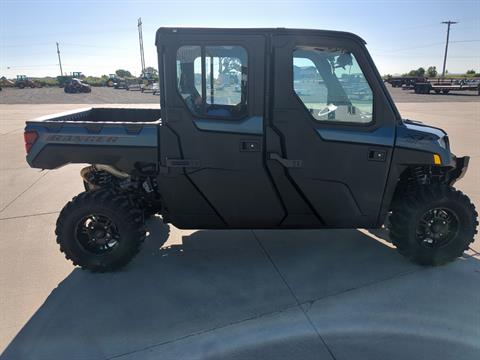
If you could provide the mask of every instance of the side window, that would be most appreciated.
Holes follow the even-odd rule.
[[[179,92],[189,108],[195,115],[228,118],[238,118],[247,114],[248,57],[245,48],[238,46],[181,46],[177,52],[177,84]]]
[[[201,50],[200,46],[183,46],[178,49],[177,54],[176,66],[177,70],[177,87],[181,95],[185,100],[197,97],[201,94]]]
[[[360,67],[353,54],[343,49],[331,48],[324,48],[298,47],[293,54],[293,89],[315,120],[322,121],[357,123],[361,124],[370,123],[373,119],[373,93]]]

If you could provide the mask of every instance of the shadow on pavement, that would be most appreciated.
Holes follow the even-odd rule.
[[[450,92],[447,94],[443,94],[439,93],[439,94],[433,92],[432,95],[445,96],[457,96],[466,97],[479,96],[479,94],[477,93],[473,93],[473,91],[468,93],[462,92],[458,93],[460,92],[454,93],[456,92]]]
[[[347,291],[419,269],[398,256],[395,250],[356,230],[256,231],[197,231],[181,238],[181,243],[166,242],[170,229],[158,219],[149,223],[150,234],[140,254],[125,270],[116,273],[94,274],[76,269],[55,288],[44,303],[12,341],[2,355],[2,359],[101,359],[121,355],[133,359],[216,358],[215,349],[221,349],[223,354],[220,358],[231,358],[228,348],[236,349],[241,358],[269,357],[261,349],[276,352],[276,359],[296,358],[305,351],[304,359],[317,357],[324,348],[298,305],[339,294],[347,295]],[[191,345],[195,352],[190,352],[187,341],[203,337],[206,341]],[[248,338],[250,348],[241,350],[240,339]],[[243,325],[250,322],[248,335],[239,336]],[[293,335],[290,340],[287,330],[291,327]],[[236,335],[220,340],[230,332]],[[273,316],[274,321],[270,322],[262,320]],[[147,349],[157,349],[154,354]],[[167,352],[162,355],[163,346]]]

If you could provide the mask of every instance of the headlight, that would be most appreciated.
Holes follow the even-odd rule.
[[[444,135],[446,136],[444,136],[438,140],[439,145],[443,148],[447,150],[449,149],[449,141],[448,136]]]

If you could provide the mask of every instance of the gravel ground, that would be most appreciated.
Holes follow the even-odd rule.
[[[146,93],[142,93],[139,91],[127,91],[123,89],[118,89],[103,87],[92,87],[92,92],[87,94],[83,93],[79,94],[66,94],[62,88],[54,87],[46,88],[27,88],[23,89],[11,88],[4,88],[0,93],[0,104],[97,104],[120,103],[159,103],[159,95],[154,95],[150,92]]]
[[[52,87],[50,88],[30,89],[4,88],[0,93],[0,104],[87,104],[130,103],[134,104],[141,103],[159,103],[159,96],[151,93],[143,93],[136,91],[116,90],[112,88],[92,88],[92,92],[88,94],[65,94],[62,88]],[[435,102],[478,102],[480,98],[475,91],[469,91],[453,93],[446,95],[440,94],[424,95],[414,94],[413,91],[405,91],[398,88],[392,88],[389,84],[387,87],[393,96],[395,102],[400,103]]]

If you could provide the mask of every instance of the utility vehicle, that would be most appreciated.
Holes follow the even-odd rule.
[[[469,157],[457,157],[451,153],[448,135],[440,129],[401,118],[361,38],[351,33],[319,30],[160,28],[156,35],[159,65],[160,109],[124,109],[90,108],[27,121],[25,132],[26,158],[32,168],[54,169],[70,163],[92,164],[81,171],[86,190],[65,205],[58,218],[56,232],[61,251],[75,264],[93,271],[115,270],[128,263],[137,252],[146,235],[145,217],[159,213],[165,222],[183,229],[232,229],[379,228],[388,220],[391,240],[401,254],[420,264],[433,265],[446,263],[461,255],[474,239],[478,222],[475,208],[468,198],[452,186],[466,173]]]
[[[74,78],[73,77],[64,87],[64,92],[67,93],[89,93],[91,92],[91,88],[89,84],[83,83],[80,79]]]
[[[64,87],[70,83],[74,79],[79,79],[80,81],[83,79],[85,79],[85,77],[82,72],[71,72],[70,75],[65,75],[57,76],[57,80],[59,87]]]

